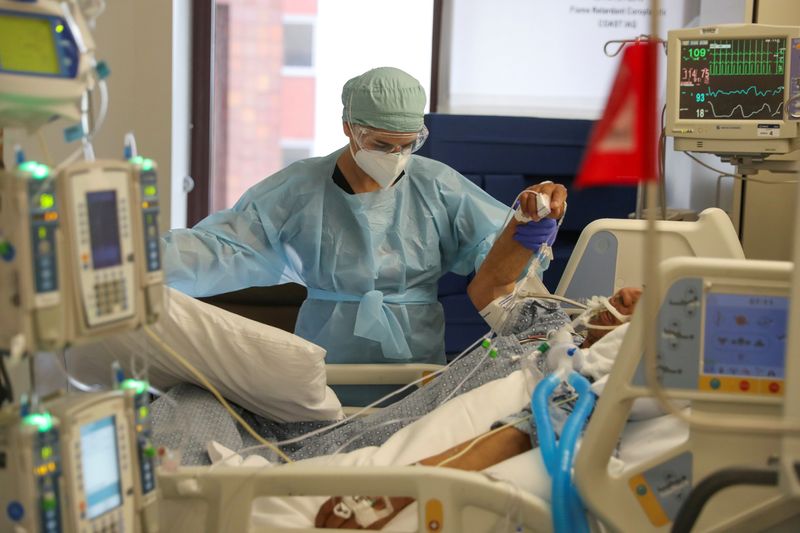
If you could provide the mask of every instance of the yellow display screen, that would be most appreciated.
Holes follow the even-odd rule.
[[[60,72],[57,53],[50,20],[42,18],[0,14],[0,68],[6,71],[13,71],[43,74],[56,74]]]

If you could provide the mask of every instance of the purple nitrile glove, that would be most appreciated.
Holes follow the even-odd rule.
[[[531,221],[527,223],[518,225],[516,229],[513,237],[519,244],[532,251],[537,252],[540,246],[545,243],[552,246],[555,241],[558,230],[558,225],[555,219],[550,218],[546,218],[536,222]]]

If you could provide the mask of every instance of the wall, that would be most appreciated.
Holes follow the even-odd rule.
[[[797,184],[762,184],[751,182],[746,185],[741,233],[743,248],[747,257],[752,259],[791,260],[797,204]],[[759,0],[756,4],[756,21],[761,24],[800,26],[800,3],[796,0]],[[760,172],[757,177],[772,182],[797,179],[797,175]],[[800,150],[786,156],[773,158],[787,160],[800,160]]]
[[[108,79],[109,97],[109,110],[106,122],[93,143],[97,158],[121,158],[123,154],[123,137],[126,132],[133,131],[136,135],[139,153],[158,162],[163,211],[161,226],[164,231],[174,225],[185,225],[185,199],[181,190],[183,178],[188,172],[189,95],[188,90],[188,74],[190,66],[189,48],[190,0],[109,0],[105,11],[98,20],[94,33],[98,59],[106,61],[112,72]],[[59,119],[43,128],[42,132],[50,157],[50,164],[55,165],[78,147],[79,143],[64,144],[62,131],[72,123]],[[22,144],[29,159],[49,162],[36,136],[29,136],[18,130],[6,130],[5,161],[13,161],[13,144]],[[167,207],[174,203],[172,218]]]

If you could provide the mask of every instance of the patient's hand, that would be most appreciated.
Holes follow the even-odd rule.
[[[327,500],[320,508],[315,519],[315,527],[320,528],[343,529],[360,529],[379,530],[390,521],[403,509],[415,501],[413,498],[401,497],[396,497],[388,498],[391,502],[393,509],[392,513],[385,517],[363,528],[356,522],[355,516],[351,513],[349,518],[343,517],[348,513],[335,512],[336,507],[341,503],[342,497],[334,497]],[[380,510],[385,508],[384,501],[382,498],[371,498],[375,501],[374,510]]]

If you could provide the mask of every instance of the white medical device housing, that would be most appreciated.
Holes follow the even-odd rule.
[[[658,324],[657,376],[672,401],[691,401],[691,415],[709,417],[716,422],[780,421],[784,398],[790,280],[793,264],[785,262],[700,258],[672,258],[660,263],[659,274],[663,289]],[[754,432],[745,427],[721,430],[699,426],[690,426],[688,440],[632,468],[612,474],[608,465],[635,400],[652,401],[645,377],[643,352],[645,312],[637,308],[603,393],[589,422],[575,466],[577,484],[587,506],[605,523],[623,531],[667,530],[674,521],[680,508],[694,487],[707,476],[731,467],[766,468],[780,450],[780,433]],[[697,523],[697,530],[729,531],[735,523],[740,531],[761,530],[785,518],[784,511],[796,510],[796,503],[783,497],[777,487],[740,487],[730,487],[709,502]],[[773,510],[771,518],[759,517],[760,522],[736,522],[758,509]]]
[[[129,418],[124,395],[120,390],[112,392],[72,395],[61,398],[46,404],[46,408],[60,422],[61,457],[66,497],[62,506],[64,532],[79,533],[86,531],[133,532],[135,511],[134,473],[136,462],[135,450],[131,449]]]
[[[0,531],[38,531],[44,533],[61,533],[61,507],[64,496],[61,484],[62,464],[61,460],[62,448],[57,423],[50,415],[37,413],[21,418],[16,411],[5,411],[0,414],[0,453],[3,463],[0,473],[0,499],[3,511],[0,515]]]
[[[71,9],[72,3],[41,0],[30,2],[0,0],[0,127],[23,127],[32,132],[58,115],[75,121],[80,118],[80,98],[91,82],[92,62],[90,56],[95,46],[79,9]]]
[[[791,98],[800,97],[800,28],[751,24],[714,26],[668,31],[666,135],[674,137],[675,150],[712,153],[719,155],[737,155],[786,154],[800,147],[797,115],[800,111],[800,102],[797,98],[787,105]]]
[[[34,345],[43,350],[51,350],[63,345],[65,341],[64,287],[63,262],[65,254],[60,215],[62,201],[54,179],[46,167],[31,162],[14,171],[0,171],[0,288],[0,348],[10,350],[15,339],[21,339],[25,347]]]
[[[15,338],[22,334],[25,351],[52,350],[132,329],[155,321],[160,311],[162,274],[158,234],[159,195],[153,166],[146,171],[134,164],[114,161],[76,162],[54,177],[46,177],[42,165],[22,164],[19,171],[0,173],[0,283],[3,288],[0,309],[0,349],[10,350]]]

